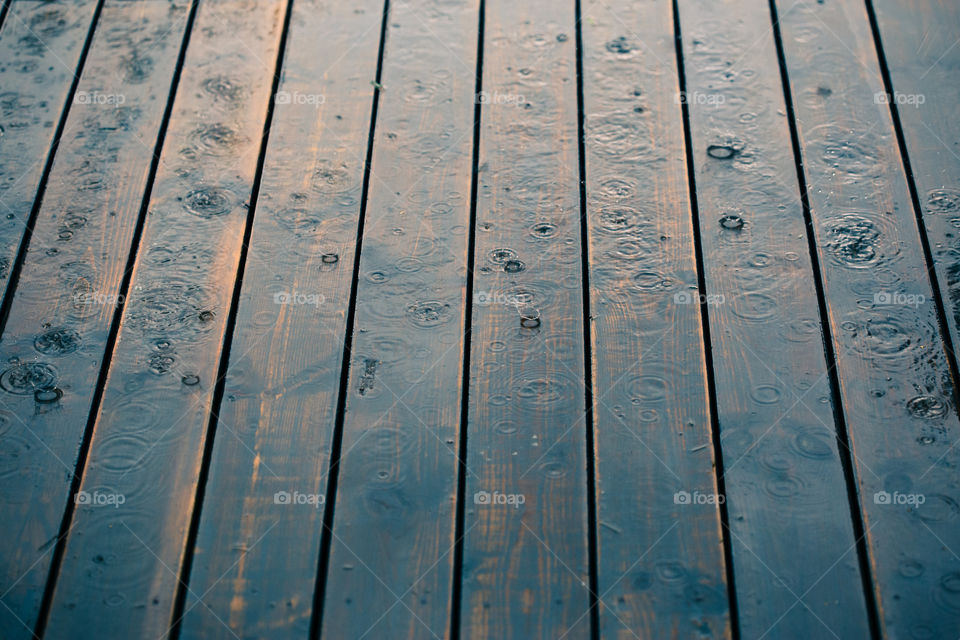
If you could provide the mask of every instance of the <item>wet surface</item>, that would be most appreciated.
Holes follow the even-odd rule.
[[[960,635],[957,363],[949,349],[960,341],[960,168],[955,141],[960,12],[935,0],[802,0],[798,3],[418,0],[205,0],[196,6],[180,0],[12,0],[0,26],[0,534],[0,638],[143,637],[458,637],[939,638]]]

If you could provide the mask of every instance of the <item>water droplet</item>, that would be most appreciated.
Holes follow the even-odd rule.
[[[526,306],[519,309],[520,321],[521,326],[525,328],[538,328],[541,324],[541,320],[539,310],[531,307]]]
[[[502,265],[509,260],[516,260],[518,256],[514,250],[509,248],[495,248],[488,253],[488,257],[491,263]]]
[[[199,384],[200,380],[199,376],[192,374],[187,374],[182,376],[181,380],[184,385],[191,386],[195,386]]]
[[[940,213],[953,213],[960,210],[960,192],[948,189],[937,189],[929,192],[927,199],[928,208],[931,212]]]
[[[940,399],[933,396],[925,395],[915,397],[908,401],[907,406],[909,413],[915,417],[929,419],[941,417],[947,412],[947,405]]]
[[[337,263],[339,259],[339,255],[335,253],[326,253],[321,255],[321,259],[322,263],[327,264],[333,264]]]
[[[718,145],[714,144],[707,147],[707,153],[710,158],[725,160],[731,159],[739,153],[740,150],[731,145]]]
[[[744,226],[744,222],[740,215],[733,214],[727,214],[722,216],[719,221],[721,226],[726,229],[733,230],[739,230]]]
[[[58,388],[55,387],[50,389],[38,389],[34,391],[34,398],[37,403],[44,404],[48,404],[56,402],[63,396],[62,391]]]
[[[626,55],[632,52],[632,48],[625,37],[621,36],[606,43],[606,49],[611,52],[622,55]]]
[[[447,322],[451,319],[450,305],[439,301],[419,301],[407,307],[407,312],[408,316],[414,324],[423,327],[433,327]]]
[[[235,205],[235,199],[232,193],[225,189],[213,187],[203,187],[188,193],[184,199],[184,207],[190,212],[201,217],[209,218],[226,214],[233,210]]]
[[[52,366],[42,362],[24,363],[17,362],[0,374],[0,387],[11,394],[20,395],[33,395],[36,390],[47,390],[55,388],[58,376]]]
[[[80,339],[79,333],[71,329],[63,327],[59,327],[50,329],[37,336],[34,341],[34,348],[41,353],[56,355],[62,355],[74,352],[79,347]]]
[[[519,273],[525,269],[525,265],[522,261],[514,259],[504,261],[503,266],[503,271],[509,273]]]

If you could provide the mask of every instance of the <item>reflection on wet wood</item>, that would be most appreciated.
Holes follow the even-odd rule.
[[[382,19],[383,0],[346,3],[330,0],[297,0],[293,5],[288,37],[250,242],[222,402],[217,415],[216,433],[180,634],[182,639],[230,636],[284,639],[308,634],[312,619],[330,450],[333,437],[370,120]]]
[[[93,503],[81,505],[74,512],[50,608],[47,636],[66,637],[76,628],[96,629],[102,637],[138,637],[164,633],[170,624],[195,496],[223,340],[249,210],[263,126],[270,98],[285,5],[263,0],[222,0],[199,5],[150,201],[138,253],[83,472],[81,491],[124,494],[126,509],[109,509]]]
[[[946,0],[655,1],[333,0],[12,0],[0,12],[0,497],[0,638],[205,638],[514,637],[956,637],[960,635],[956,359],[947,356],[960,337],[956,268],[958,9]]]
[[[64,514],[72,498],[70,488],[118,302],[150,172],[153,147],[160,132],[170,85],[187,22],[187,2],[152,1],[133,3],[110,0],[103,9],[53,165],[0,345],[0,356],[7,364],[0,380],[7,392],[2,400],[4,433],[4,469],[14,473],[6,477],[4,493],[16,498],[4,507],[0,531],[5,540],[3,571],[6,608],[0,607],[0,637],[31,638]]]
[[[841,388],[841,399],[850,436],[880,621],[885,634],[896,638],[924,628],[934,637],[953,637],[960,628],[960,618],[950,612],[960,560],[952,549],[960,549],[959,530],[948,521],[957,510],[956,493],[960,480],[954,470],[960,455],[954,446],[960,429],[953,403],[955,381],[951,379],[917,226],[888,106],[874,97],[885,92],[864,5],[852,0],[822,4],[803,0],[780,18],[808,189]]]
[[[598,0],[584,3],[582,10],[586,183],[595,392],[594,397],[598,515],[598,579],[601,634],[606,637],[670,637],[676,629],[688,628],[717,638],[730,637],[729,608],[713,452],[704,345],[697,288],[697,271],[687,174],[672,8],[668,2],[615,7]]]
[[[741,635],[748,639],[768,634],[781,638],[869,637],[869,625],[849,504],[843,488],[845,477],[830,398],[831,390],[813,273],[793,153],[768,5],[761,0],[740,13],[741,3],[680,0],[687,106],[689,113],[706,285],[726,494]],[[807,606],[794,606],[802,593]]]

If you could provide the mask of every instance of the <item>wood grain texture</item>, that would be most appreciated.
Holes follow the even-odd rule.
[[[384,3],[380,0],[346,3],[329,0],[295,0],[277,102],[274,112],[227,373],[195,550],[180,639],[249,637],[286,639],[295,634],[306,639],[310,627],[325,505],[293,497],[322,495],[325,491],[339,386],[363,180]]]
[[[462,637],[532,638],[547,637],[585,638],[589,636],[589,574],[583,324],[578,168],[574,3],[539,1],[520,3],[496,0],[486,3],[483,78],[484,101],[480,136],[474,294],[463,563]]]
[[[84,45],[98,4],[97,0],[66,0],[51,2],[40,0],[11,0],[0,33],[0,177],[0,296],[13,294],[7,291],[11,272],[23,239],[62,112],[65,108]]]
[[[186,2],[149,1],[133,3],[110,0],[105,6],[76,95],[81,98],[71,108],[52,169],[0,347],[3,361],[0,427],[3,442],[1,458],[3,517],[0,521],[0,534],[6,541],[0,552],[5,607],[0,607],[0,636],[7,638],[30,637],[36,619],[79,452],[144,195],[154,142],[159,132],[187,16]]]
[[[851,439],[882,627],[887,637],[954,637],[960,630],[960,618],[956,614],[956,578],[959,565],[960,533],[951,521],[958,509],[960,481],[955,471],[960,455],[953,445],[960,434],[949,373],[917,227],[888,106],[874,97],[884,91],[865,5],[858,1],[818,2],[803,0],[779,15],[814,225],[824,279],[830,326],[834,340],[845,415]]]
[[[718,500],[702,504],[685,503],[675,495],[717,496],[701,315],[696,300],[697,273],[682,120],[671,2],[609,4],[600,0],[587,0],[582,9],[587,215],[588,220],[593,353],[599,556],[600,636],[607,638],[667,638],[697,633],[728,638],[731,632]]]
[[[117,508],[86,504],[75,510],[58,580],[53,593],[46,638],[70,638],[75,629],[95,629],[105,637],[164,636],[169,627],[203,451],[224,332],[236,276],[286,4],[275,0],[213,0],[199,6],[151,198],[143,235],[81,483],[83,492],[120,493],[126,500]]]
[[[392,2],[381,82],[385,88],[379,104],[361,256],[349,380],[323,622],[324,638],[386,637],[428,638],[449,636],[454,556],[458,453],[464,334],[479,6],[478,0],[459,0],[440,3],[419,0]]]
[[[875,0],[874,6],[886,61],[894,90],[892,101],[898,112],[932,254],[954,349],[960,344],[960,241],[958,237],[958,215],[960,211],[960,128],[956,116],[956,108],[960,100],[960,47],[956,44],[960,29],[960,6],[947,0],[924,0],[907,5],[881,0]]]
[[[763,636],[804,638],[867,637],[870,633],[853,526],[838,443],[817,298],[776,49],[767,4],[683,0],[679,2],[691,132],[711,330],[713,357],[741,635],[749,639]]]

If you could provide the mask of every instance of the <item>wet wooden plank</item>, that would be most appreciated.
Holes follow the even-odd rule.
[[[960,344],[960,241],[957,230],[960,222],[960,128],[957,122],[955,106],[960,102],[960,88],[957,81],[960,76],[960,46],[957,41],[960,30],[960,6],[948,1],[924,0],[907,6],[882,0],[875,0],[874,5],[881,40],[894,91],[893,95],[881,94],[877,99],[894,103],[898,113],[928,237],[954,349]]]
[[[740,628],[743,637],[869,637],[870,631],[852,517],[838,442],[817,297],[775,43],[767,4],[680,0],[686,87],[700,219],[715,379]]]
[[[716,637],[729,637],[731,631],[712,438],[701,313],[696,301],[697,273],[681,110],[677,100],[678,80],[672,5],[664,2],[612,6],[600,0],[588,0],[582,8],[587,217],[588,221],[593,354],[598,528],[598,577],[601,637],[675,637],[698,631]],[[704,504],[683,503],[682,493],[711,498]]]
[[[960,485],[955,469],[960,457],[954,445],[960,433],[953,401],[954,395],[915,218],[887,105],[874,98],[884,90],[865,6],[860,1],[819,2],[803,0],[779,16],[809,194],[836,353],[845,416],[851,439],[883,633],[890,637],[916,636],[953,637],[960,630],[957,606],[960,532],[949,520],[957,515]]]
[[[0,347],[3,362],[0,428],[3,432],[1,500],[5,517],[0,520],[0,534],[6,541],[0,550],[5,607],[0,608],[0,636],[7,638],[31,637],[77,460],[145,192],[154,144],[160,129],[188,14],[186,2],[144,1],[134,3],[110,0],[105,6],[52,169]]]
[[[249,637],[286,639],[296,632],[307,638],[311,623],[324,512],[323,498],[301,503],[325,492],[337,402],[370,124],[384,4],[382,0],[346,3],[329,0],[297,0],[294,4],[276,107],[274,112],[221,406],[186,600],[180,638]]]
[[[574,3],[537,2],[519,3],[497,0],[486,3],[483,72],[484,100],[480,138],[466,486],[463,559],[462,636],[518,638],[547,637],[585,638],[590,634],[589,566],[583,325],[578,168]]]
[[[430,638],[449,636],[454,556],[458,455],[465,313],[479,13],[478,0],[438,2],[392,2],[381,82],[385,88],[380,100],[361,255],[349,381],[323,621],[324,638],[379,637]]]
[[[97,9],[98,0],[10,0],[0,33],[0,141],[0,295],[8,294],[8,284],[35,200],[54,140]]]
[[[212,395],[239,261],[286,6],[275,0],[219,0],[200,4],[153,190],[137,259],[83,475],[81,491],[123,495],[125,503],[116,508],[85,503],[75,511],[51,605],[47,638],[69,637],[76,628],[97,629],[102,636],[135,637],[164,635],[169,626],[204,449]]]

